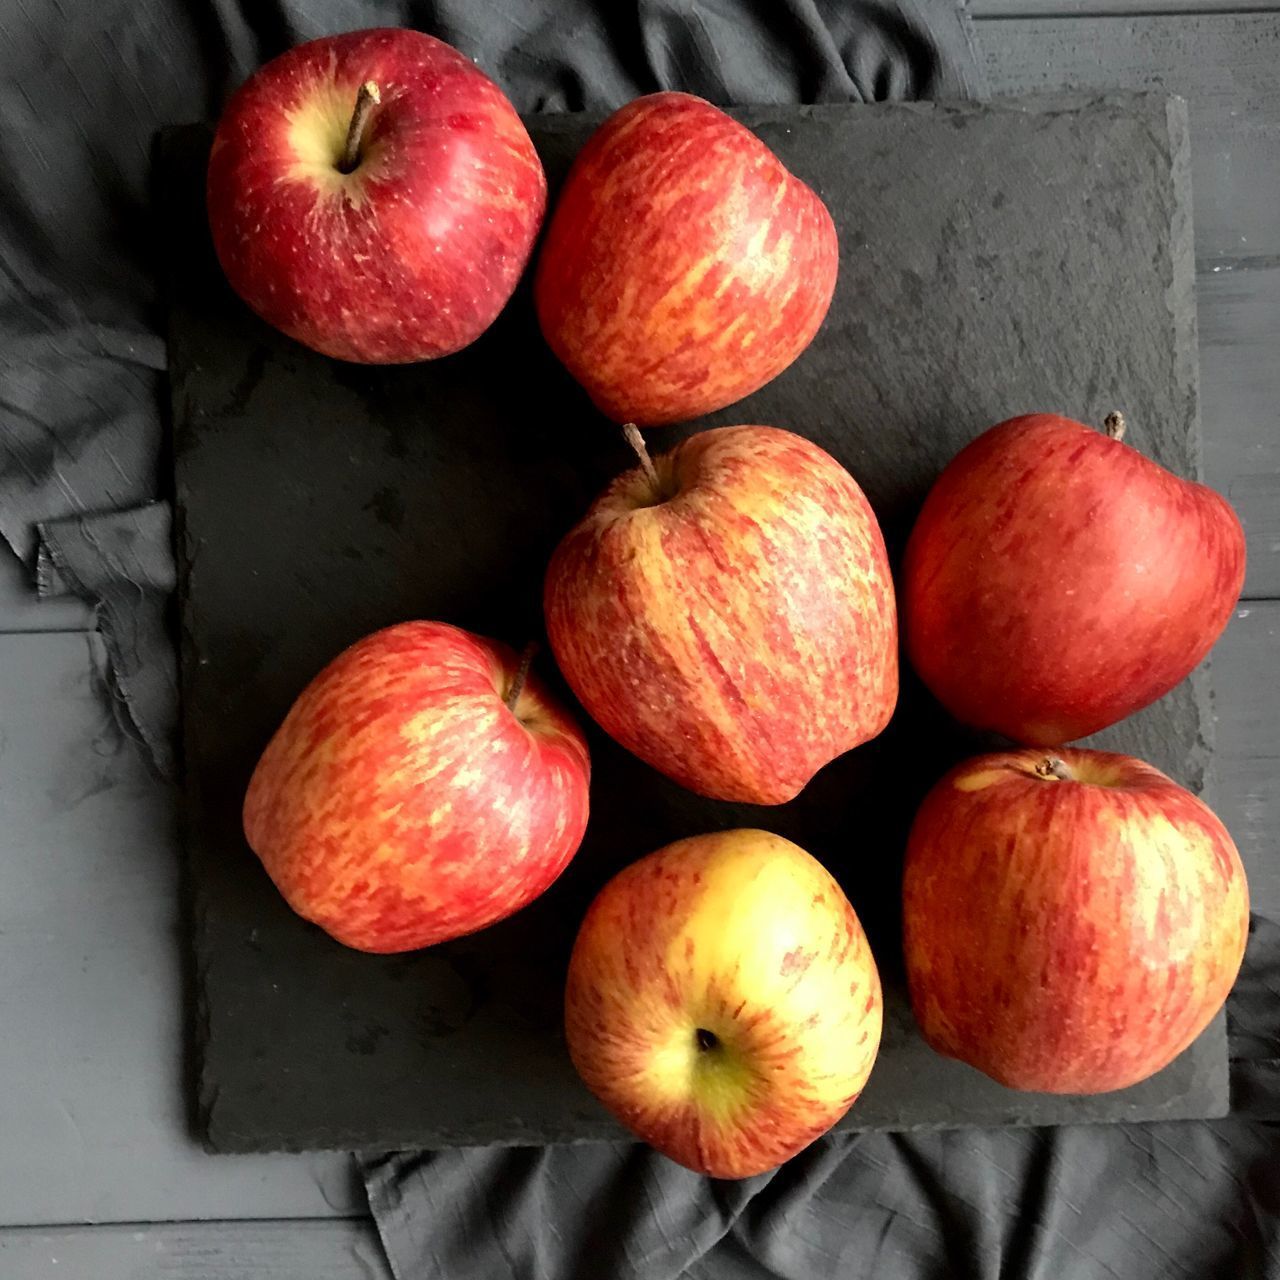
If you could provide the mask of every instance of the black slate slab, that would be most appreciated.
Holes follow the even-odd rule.
[[[573,1076],[560,1039],[560,989],[566,954],[585,904],[611,871],[671,838],[716,827],[761,824],[798,840],[841,877],[872,938],[887,986],[886,1034],[877,1069],[845,1125],[900,1128],[1210,1116],[1227,1110],[1225,1040],[1220,1020],[1166,1072],[1131,1090],[1086,1100],[1013,1093],[928,1050],[913,1030],[900,972],[897,907],[902,841],[916,801],[950,762],[989,744],[952,725],[907,676],[899,715],[882,738],[832,764],[790,805],[774,810],[719,804],[683,793],[595,732],[592,824],[578,858],[555,888],[516,918],[476,936],[415,955],[377,959],[344,950],[285,909],[242,840],[238,806],[255,758],[298,690],[338,649],[374,628],[406,617],[439,617],[519,644],[540,631],[539,582],[550,550],[628,453],[542,346],[525,293],[471,350],[428,366],[374,370],[329,362],[268,331],[229,294],[210,255],[201,199],[208,131],[188,128],[162,138],[158,171],[167,220],[172,309],[170,341],[182,589],[184,695],[199,1123],[216,1149],[365,1148],[586,1140],[620,1132]],[[812,436],[843,461],[865,487],[896,553],[931,477],[975,433],[1012,413],[1053,408],[1098,423],[1112,407],[1127,412],[1131,441],[1183,475],[1199,470],[1186,115],[1179,101],[1126,95],[979,106],[752,108],[736,112],[828,200],[841,234],[841,276],[832,313],[812,348],[774,384],[708,422],[772,422]],[[1100,736],[1097,743],[1139,755],[1199,790],[1209,761],[1208,676],[1203,670],[1158,705]],[[554,186],[590,127],[576,117],[543,117],[530,125]],[[686,429],[653,434],[657,448]]]

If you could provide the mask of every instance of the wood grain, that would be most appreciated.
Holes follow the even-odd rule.
[[[1280,653],[1280,601],[1243,603],[1213,655],[1215,688],[1217,809],[1237,843],[1248,872],[1254,911],[1280,919],[1280,732],[1280,683],[1275,674]]]
[[[1205,480],[1231,499],[1245,524],[1250,554],[1244,596],[1255,599],[1280,596],[1280,264],[1259,269],[1220,266],[1200,273],[1197,280]]]
[[[178,1280],[392,1280],[373,1223],[367,1219],[344,1219],[319,1222],[294,1221],[174,1223],[149,1226],[121,1225],[15,1229],[0,1232],[0,1274],[7,1280]]]
[[[1009,18],[1044,19],[1061,17],[1126,15],[1145,16],[1158,12],[1163,15],[1183,14],[1187,15],[1230,14],[1249,12],[1272,12],[1280,8],[1276,0],[1161,0],[1157,6],[1149,0],[970,0],[969,13],[975,19]]]
[[[364,1199],[345,1156],[210,1158],[186,1133],[183,1070],[184,1040],[175,794],[151,778],[134,747],[118,735],[96,681],[97,636],[82,634],[0,636],[0,1005],[5,1029],[0,1044],[0,1224],[114,1220],[130,1221],[222,1217],[322,1217],[362,1209]],[[0,1277],[13,1273],[0,1261]]]
[[[1189,102],[1192,139],[1194,208],[1197,252],[1202,270],[1213,265],[1213,259],[1280,254],[1280,80],[1280,22],[1272,12],[1219,14],[995,19],[979,23],[977,37],[993,95],[1017,94],[1075,89],[1094,91],[1121,88],[1156,90],[1183,95]]]

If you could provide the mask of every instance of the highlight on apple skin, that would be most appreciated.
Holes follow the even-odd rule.
[[[910,832],[904,876],[904,946],[913,1010],[926,1041],[940,1053],[960,1059],[1011,1088],[1052,1093],[1090,1094],[1125,1088],[1159,1072],[1191,1044],[1221,1008],[1241,966],[1249,925],[1248,888],[1236,847],[1220,821],[1204,803],[1151,766],[1130,757],[1095,751],[1027,749],[972,758],[948,773],[926,797]]]
[[[292,909],[349,947],[378,954],[413,950],[476,931],[514,913],[548,888],[576,853],[588,822],[588,749],[579,728],[509,647],[443,623],[419,621],[397,624],[358,641],[327,666],[300,695],[260,758],[244,800],[244,830],[249,844]]]
[[[823,1134],[845,1114],[863,1089],[874,1063],[881,1037],[883,1010],[878,970],[857,916],[836,881],[806,851],[776,835],[756,830],[731,830],[677,841],[627,867],[603,887],[582,923],[570,958],[565,999],[566,1036],[572,1061],[588,1088],[631,1131],[670,1158],[698,1172],[721,1178],[742,1178],[778,1166]]]
[[[1030,745],[1051,746],[1085,737],[1124,718],[1172,690],[1204,658],[1230,619],[1245,578],[1245,539],[1239,520],[1227,501],[1206,486],[1181,479],[1121,441],[1124,419],[1112,414],[1105,432],[1048,413],[1010,419],[979,436],[948,464],[926,498],[905,550],[901,584],[905,649],[912,665],[940,702],[959,720]]]
[[[839,263],[835,224],[820,197],[792,174],[758,137],[707,101],[684,93],[664,92],[638,98],[614,113],[595,131],[576,159],[550,218],[536,268],[534,298],[543,334],[553,351],[604,414],[616,421],[651,426],[688,420],[729,405],[774,379],[804,351],[820,328],[833,296]]]
[[[620,744],[684,787],[715,798],[776,805],[794,797],[824,764],[882,731],[893,713],[898,691],[897,622],[892,579],[879,523],[853,477],[816,443],[768,426],[734,426],[699,432],[651,462],[616,478],[554,552],[543,596],[549,639],[561,671],[589,714]]]
[[[525,267],[546,208],[546,180],[540,161],[514,108],[498,87],[461,53],[431,36],[407,29],[371,29],[318,39],[293,48],[266,64],[233,95],[217,128],[206,179],[209,221],[218,258],[233,289],[264,321],[324,355],[360,363],[399,363],[437,358],[465,347],[487,329],[508,301]]]

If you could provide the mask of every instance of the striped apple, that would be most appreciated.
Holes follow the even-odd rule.
[[[1204,803],[1154,768],[1131,757],[1095,751],[1028,749],[968,759],[942,779],[926,798],[910,832],[904,878],[904,942],[913,1009],[925,1038],[939,1052],[963,1060],[1009,1087],[1053,1093],[1097,1093],[1130,1086],[1164,1068],[1200,1034],[1221,1007],[1240,968],[1249,925],[1248,891],[1242,864],[1227,830]]]
[[[636,99],[609,117],[590,138],[573,165],[551,217],[537,267],[533,293],[543,334],[557,356],[606,416],[647,426],[687,420],[729,405],[774,379],[804,351],[820,327],[832,300],[838,268],[838,243],[833,221],[820,196],[790,173],[762,140],[713,105],[687,93],[663,92]]]
[[[741,1178],[773,1168],[803,1149],[838,1121],[860,1095],[878,1054],[883,1014],[881,985],[875,960],[856,914],[835,880],[810,854],[785,839],[761,830],[731,830],[678,841],[628,866],[603,887],[583,921],[571,955],[565,998],[566,1037],[571,1058],[587,1086],[623,1124],[673,1160],[712,1177]]]
[[[589,759],[579,728],[508,647],[443,623],[419,621],[388,627],[357,642],[326,667],[299,696],[257,764],[245,799],[243,818],[247,841],[292,909],[349,947],[388,954],[420,948],[472,932],[510,915],[544,891],[564,869],[581,842],[588,816]]]
[[[898,685],[896,613],[892,580],[879,524],[857,483],[838,462],[806,438],[769,426],[733,426],[702,432],[614,480],[558,548],[549,566],[544,595],[548,635],[561,670],[588,713],[623,746],[686,788],[719,799],[775,805],[793,798],[823,764],[882,731],[894,710]]]
[[[490,326],[513,292],[531,254],[545,208],[546,182],[540,160],[511,102],[470,59],[441,41],[413,29],[383,28],[327,36],[299,45],[268,62],[231,97],[216,132],[207,175],[208,217],[216,253],[231,286],[260,317],[294,339],[330,357],[366,363],[400,363],[438,358],[467,346]]]

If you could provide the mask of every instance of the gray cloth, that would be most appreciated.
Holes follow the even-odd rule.
[[[1280,925],[1254,918],[1246,968],[1228,1004],[1234,1115],[1227,1121],[995,1131],[965,1130],[913,1134],[840,1134],[822,1140],[780,1169],[739,1183],[706,1181],[633,1144],[391,1155],[363,1162],[370,1201],[398,1280],[596,1280],[814,1280],[873,1277],[885,1280],[1098,1280],[1202,1280],[1280,1276],[1280,1129],[1272,1122],[1280,1113]]]

